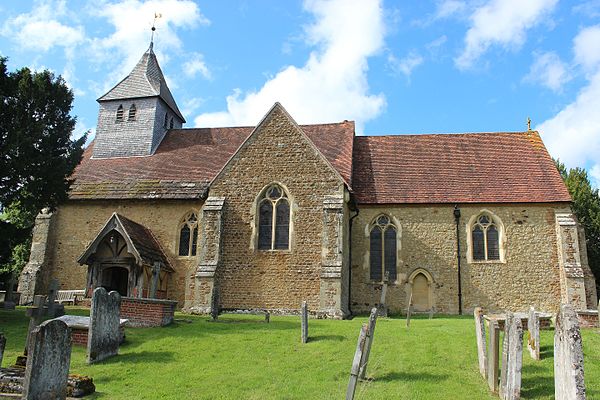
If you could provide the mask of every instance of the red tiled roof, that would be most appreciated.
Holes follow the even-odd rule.
[[[448,134],[381,136],[355,137],[354,152],[353,189],[359,204],[428,203],[491,203],[522,202],[570,202],[571,198],[538,133],[532,131],[511,133]]]
[[[236,127],[232,128],[198,128],[169,130],[154,155],[146,157],[92,159],[93,142],[85,151],[82,161],[73,173],[74,182],[69,193],[71,199],[161,198],[168,199],[198,198],[204,196],[210,182],[253,130],[253,127]],[[300,126],[303,131],[338,172],[349,186],[351,178],[354,129],[354,122],[346,121],[339,123]]]

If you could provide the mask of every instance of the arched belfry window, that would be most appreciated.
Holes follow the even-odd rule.
[[[189,212],[185,217],[182,222],[179,226],[179,245],[178,256],[195,256],[197,250],[198,228],[198,221],[197,216],[195,212]]]
[[[370,279],[373,281],[382,281],[384,277],[385,272],[388,272],[390,281],[395,281],[397,276],[397,229],[388,215],[381,215],[375,219],[370,230]]]
[[[124,110],[122,105],[119,105],[117,109],[116,116],[116,122],[122,122],[124,117]]]
[[[129,109],[128,116],[128,120],[131,121],[135,120],[136,118],[136,112],[137,110],[135,104],[132,104]]]
[[[486,213],[480,213],[474,222],[471,227],[471,239],[472,257],[473,261],[487,261],[500,260],[500,228],[498,224],[490,214]]]
[[[258,249],[263,250],[285,250],[289,249],[290,226],[290,203],[286,192],[278,185],[275,184],[268,187],[261,195],[258,202]]]
[[[165,113],[163,124],[163,127],[166,129],[168,125],[168,113]]]
[[[169,129],[173,129],[174,127],[174,120],[172,116],[170,119],[169,125]]]

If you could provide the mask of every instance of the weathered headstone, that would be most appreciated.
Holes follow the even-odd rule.
[[[211,298],[210,313],[212,320],[215,321],[218,319],[219,311],[220,313],[219,306],[219,293],[218,288],[215,287],[213,290],[213,293]]]
[[[88,336],[87,357],[87,361],[89,364],[100,361],[112,356],[117,355],[121,337],[119,330],[120,324],[120,309],[121,297],[118,292],[112,290],[109,294],[103,287],[99,287],[94,290],[92,300],[90,315],[90,324]]]
[[[489,389],[495,393],[498,391],[499,365],[499,341],[500,331],[498,321],[490,318],[488,327],[489,335],[487,358],[487,377]]]
[[[360,370],[360,365],[366,339],[367,330],[368,328],[366,324],[363,324],[359,335],[351,370],[349,382],[347,389],[346,400],[353,400]]]
[[[366,375],[367,366],[371,348],[373,341],[374,337],[374,333],[377,320],[378,312],[378,308],[372,308],[368,324],[367,335],[365,341],[365,345],[363,355],[361,361],[359,373],[359,378],[364,380]]]
[[[57,279],[52,279],[49,286],[48,294],[47,299],[48,303],[47,307],[47,313],[50,318],[54,318],[55,316],[56,300],[58,292],[59,287],[59,283]]]
[[[556,318],[554,342],[554,364],[555,386],[555,398],[563,400],[582,400],[586,398],[586,393],[584,379],[584,363],[582,341],[579,325],[578,317],[572,306],[568,304],[562,304],[559,312]]]
[[[527,347],[531,356],[534,360],[540,360],[540,322],[538,312],[537,314],[532,306],[529,311],[528,322],[528,343]]]
[[[301,309],[301,339],[302,343],[307,343],[308,339],[308,310],[306,301],[303,301]]]
[[[16,304],[13,300],[13,291],[15,279],[14,275],[14,271],[10,276],[8,282],[8,287],[7,285],[4,301],[2,302],[2,306],[4,309],[13,310],[15,309]]]
[[[148,296],[150,298],[156,298],[161,268],[160,263],[156,262],[153,266],[152,271],[152,278],[150,288],[150,292]]]
[[[32,400],[47,399],[65,399],[67,394],[67,383],[71,353],[71,337],[70,330],[64,322],[56,320],[49,320],[34,329],[32,335],[32,341],[26,367],[22,399]]]
[[[0,366],[1,368],[3,357],[3,356],[6,344],[6,337],[2,334],[4,333],[0,333]]]
[[[27,356],[29,351],[29,347],[31,343],[32,339],[32,335],[35,328],[40,325],[44,317],[45,313],[44,302],[45,304],[45,296],[39,295],[35,295],[33,299],[33,306],[27,308],[26,315],[30,317],[30,320],[28,330],[28,334],[26,343],[26,347],[24,351],[24,355]]]
[[[411,327],[410,326],[410,322],[412,310],[412,293],[411,293],[407,310],[407,314],[406,323],[407,328]]]
[[[523,332],[522,323],[520,318],[515,318],[512,313],[508,313],[505,322],[502,365],[501,382],[499,393],[502,400],[520,400],[522,360],[523,340]]]
[[[386,298],[389,280],[389,271],[385,271],[384,279],[382,283],[382,287],[381,291],[380,300],[378,307],[379,316],[386,317],[388,316],[388,309],[386,303]]]
[[[479,307],[474,308],[475,329],[476,333],[477,347],[479,367],[480,372],[483,377],[486,378],[487,357],[486,356],[486,335],[485,324],[483,316],[483,310]]]

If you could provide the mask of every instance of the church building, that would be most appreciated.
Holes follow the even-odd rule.
[[[185,122],[150,46],[130,74],[100,98],[96,135],[73,174],[68,200],[51,213],[45,210],[37,217],[30,260],[21,275],[19,288],[23,302],[45,292],[51,279],[57,278],[62,289],[85,289],[88,297],[98,285],[126,296],[175,300],[182,311],[207,314],[216,303],[223,309],[265,309],[275,313],[296,313],[305,300],[310,311],[318,316],[342,318],[369,310],[378,303],[383,282],[388,282],[386,303],[391,313],[405,312],[411,302],[415,311],[455,314],[471,312],[477,305],[488,311],[556,310],[561,302],[569,302],[578,310],[594,309],[597,301],[595,280],[588,265],[584,234],[570,209],[571,198],[537,131],[484,133],[357,136],[353,121],[299,126],[281,104],[275,103],[255,126],[182,128]]]

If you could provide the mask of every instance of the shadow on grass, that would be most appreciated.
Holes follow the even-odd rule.
[[[524,365],[522,369],[522,375],[521,394],[522,398],[528,399],[526,398],[534,399],[542,397],[551,397],[554,393],[554,378],[552,374],[547,374],[548,372],[546,368],[538,365],[533,365]],[[544,371],[547,375],[543,375]]]
[[[553,356],[553,350],[554,352],[553,346],[547,345],[545,346],[541,346],[540,349],[540,359],[542,360]]]
[[[450,375],[444,374],[416,373],[395,372],[389,372],[380,376],[375,376],[375,381],[383,381],[387,382],[396,381],[423,381],[433,383],[439,383],[448,379]]]
[[[308,338],[308,342],[329,341],[336,341],[340,342],[346,340],[346,337],[342,335],[333,335],[329,334],[331,335],[321,335],[309,336]]]
[[[140,352],[134,352],[122,354],[109,358],[94,364],[102,365],[106,365],[122,363],[163,363],[170,362],[175,360],[174,353],[175,352],[167,351],[162,352],[158,351],[144,351]]]

